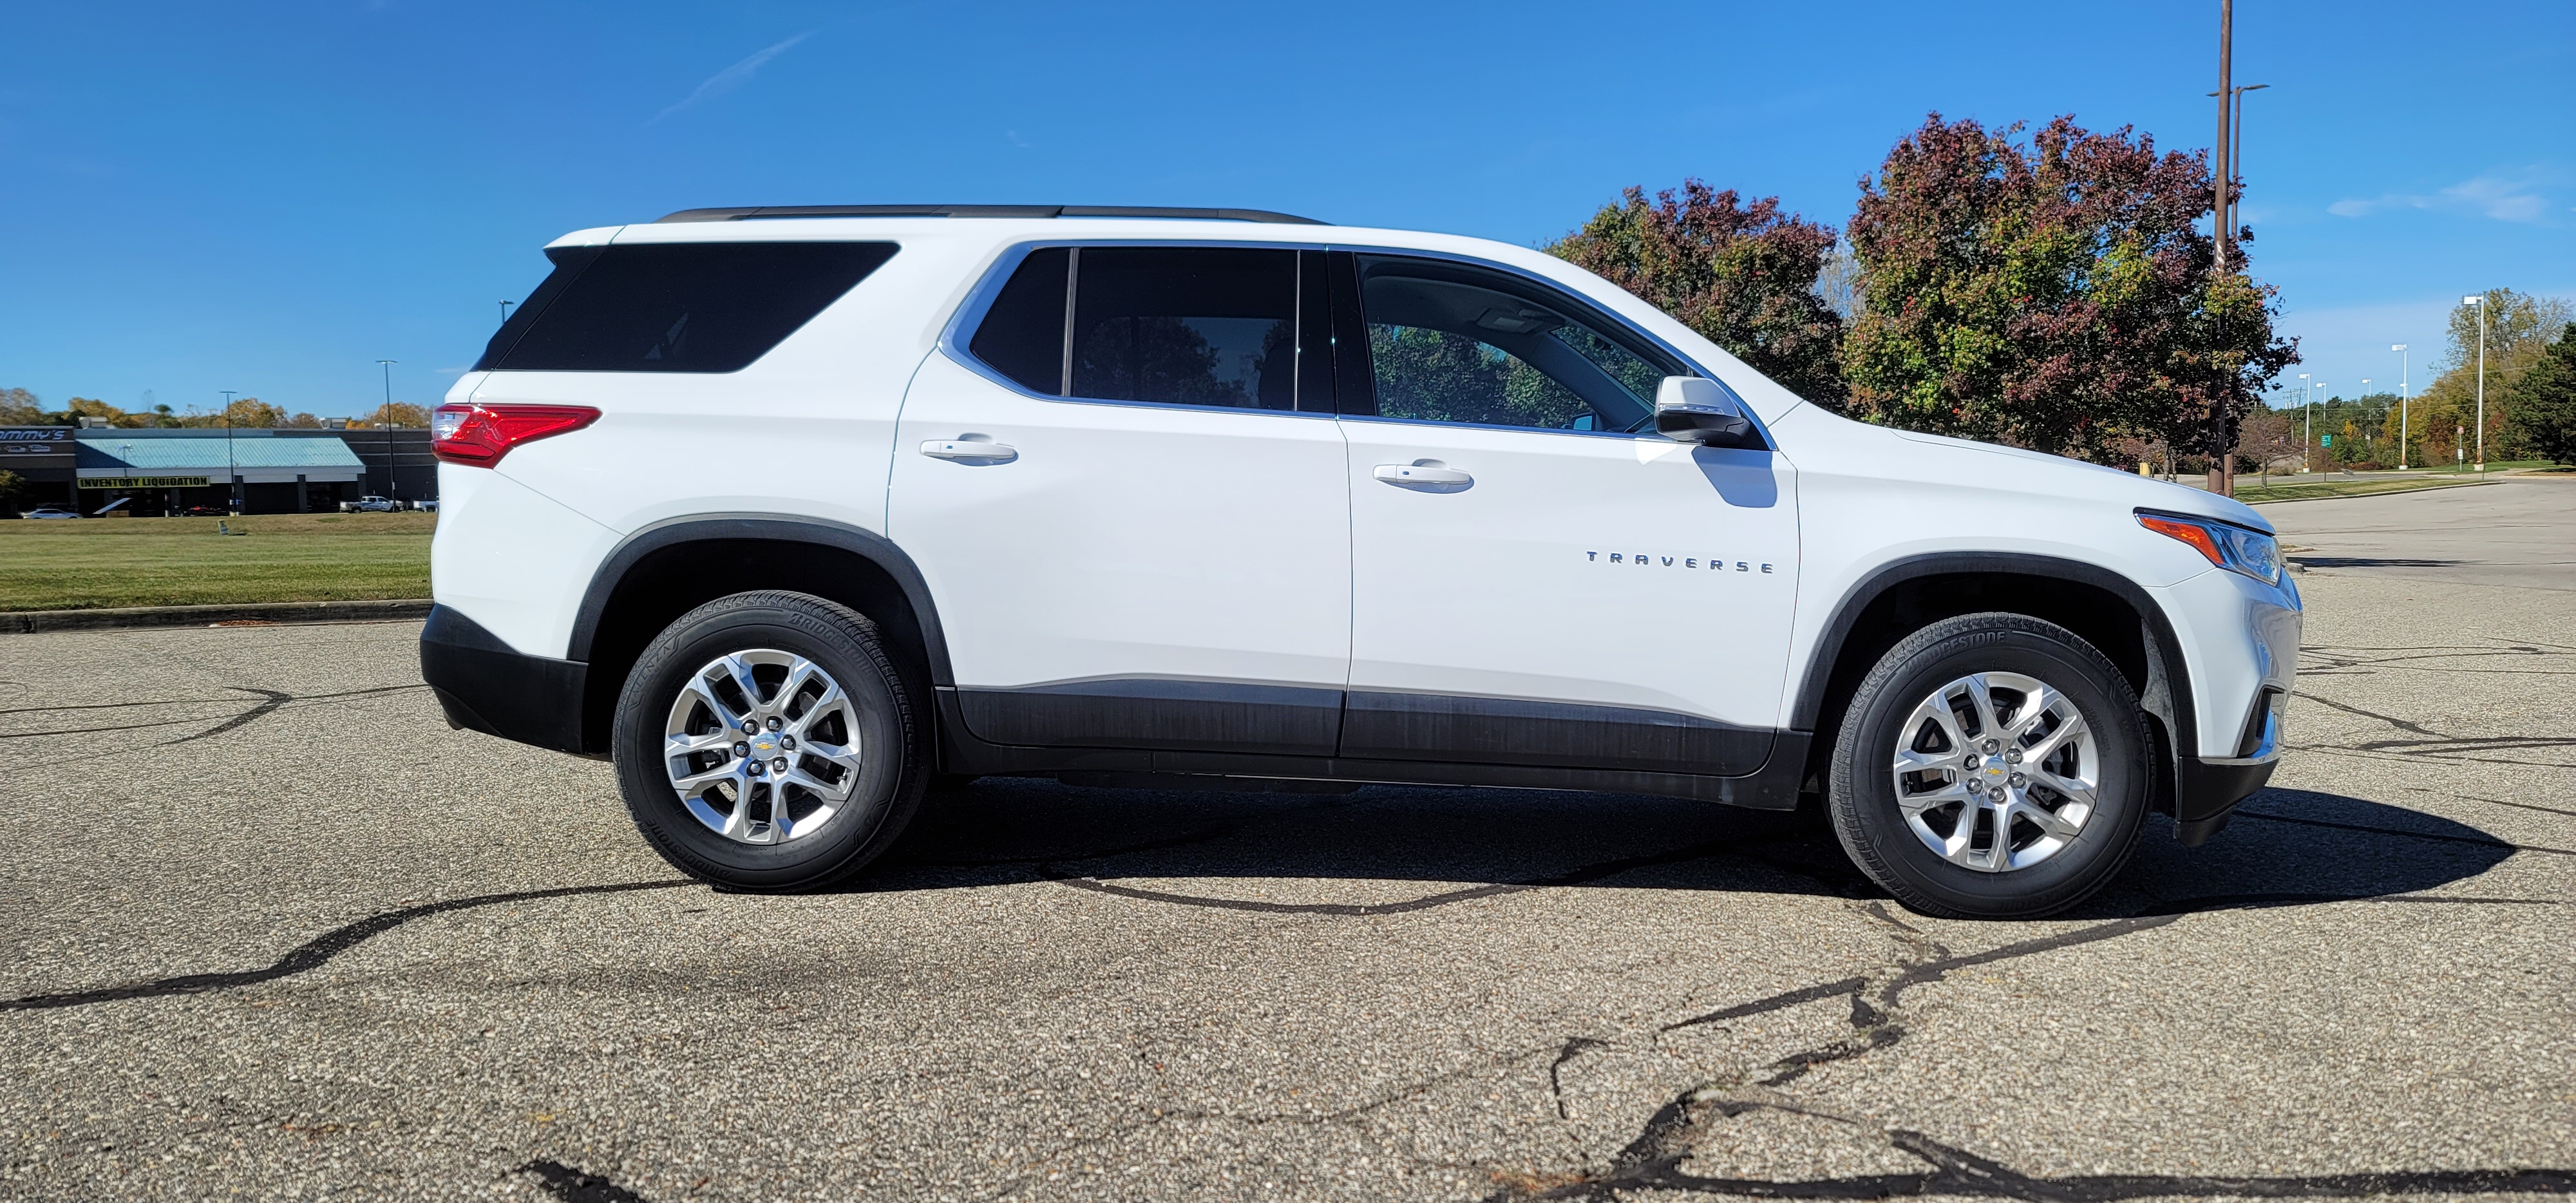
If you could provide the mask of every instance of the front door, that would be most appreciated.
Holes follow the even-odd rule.
[[[1363,254],[1335,260],[1359,313],[1344,315],[1343,343],[1366,346],[1367,382],[1345,375],[1346,411],[1353,546],[1352,667],[1342,743],[1343,756],[1736,776],[1763,766],[1777,725],[1797,576],[1794,470],[1774,452],[1687,446],[1652,433],[1652,398],[1663,375],[1696,373],[1652,342],[1558,290],[1515,275],[1443,261]]]
[[[1324,313],[1319,254],[1280,249],[1094,246],[1030,251],[953,349],[930,355],[908,392],[898,427],[888,511],[889,532],[919,564],[941,619],[967,730],[984,741],[1009,745],[1253,751],[1331,756],[1337,740],[1349,637],[1349,502],[1329,371],[1301,371],[1301,307]]]

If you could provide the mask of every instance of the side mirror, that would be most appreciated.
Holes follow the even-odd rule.
[[[1661,434],[1676,441],[1715,446],[1741,446],[1752,433],[1752,424],[1717,382],[1700,377],[1669,376],[1662,379],[1656,395],[1655,429]]]

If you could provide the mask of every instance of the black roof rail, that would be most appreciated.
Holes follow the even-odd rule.
[[[1096,217],[1210,220],[1319,225],[1328,224],[1309,218],[1258,209],[1122,206],[1036,205],[818,205],[687,209],[660,218],[655,224],[789,218],[857,217],[930,217],[1035,219]]]

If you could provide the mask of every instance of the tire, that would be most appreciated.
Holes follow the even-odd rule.
[[[2149,800],[2148,738],[2135,694],[2118,669],[2090,644],[2058,625],[2017,614],[1979,613],[1938,621],[1900,642],[1869,672],[1850,702],[1830,757],[1827,803],[1837,837],[1856,866],[1908,908],[1930,915],[1959,918],[2031,918],[2071,908],[2116,877],[2138,845]]]
[[[623,799],[643,837],[678,870],[725,890],[782,894],[823,889],[850,880],[893,845],[916,812],[930,776],[922,751],[927,723],[871,620],[846,606],[797,592],[764,591],[733,595],[701,606],[673,622],[642,654],[620,692],[612,735],[612,754]],[[745,733],[733,725],[745,717],[762,730]]]

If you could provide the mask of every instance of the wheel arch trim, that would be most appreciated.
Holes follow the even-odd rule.
[[[902,592],[920,628],[933,685],[953,684],[943,632],[927,585],[916,563],[890,539],[861,527],[819,518],[748,513],[708,513],[682,516],[653,523],[629,533],[595,569],[575,617],[566,657],[570,660],[589,662],[600,623],[621,582],[646,556],[674,546],[700,542],[775,542],[811,544],[851,553],[884,571]]]
[[[2176,754],[2189,757],[2196,747],[2196,726],[2188,665],[2182,662],[2179,642],[2167,612],[2143,586],[2106,567],[2060,557],[2004,552],[1937,552],[1903,558],[1881,565],[1845,591],[1820,633],[1799,680],[1786,726],[1794,730],[1815,730],[1836,666],[1859,618],[1876,600],[1903,582],[1942,575],[2023,575],[2061,580],[2102,589],[2123,600],[2146,624],[2150,674],[2164,673]],[[2141,690],[2141,705],[2150,704],[2149,690]]]

